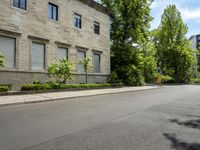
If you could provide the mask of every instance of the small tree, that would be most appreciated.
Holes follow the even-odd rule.
[[[0,54],[0,67],[4,67],[4,56]]]
[[[58,62],[54,63],[49,65],[48,69],[48,73],[50,77],[54,77],[56,80],[56,82],[64,84],[66,84],[66,81],[69,80],[73,80],[72,73],[72,64],[67,61],[69,60],[65,59],[59,59]]]
[[[78,63],[83,65],[85,70],[85,74],[86,84],[88,83],[88,72],[92,70],[93,66],[92,68],[91,60],[93,60],[89,57],[88,57],[84,58],[85,59],[78,61],[80,62]]]

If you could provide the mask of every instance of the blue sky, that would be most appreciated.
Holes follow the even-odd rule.
[[[200,34],[200,0],[154,0],[153,4],[151,6],[151,10],[152,8],[151,14],[154,18],[154,19],[151,24],[151,29],[154,29],[158,27],[160,23],[160,19],[163,12],[166,7],[170,4],[175,4],[180,12],[185,23],[187,24],[188,28],[188,32],[187,37],[190,37],[191,35]]]

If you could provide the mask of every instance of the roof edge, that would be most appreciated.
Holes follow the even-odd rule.
[[[96,2],[93,0],[81,0],[82,2],[95,9],[108,15],[111,17],[115,16],[114,15],[112,11],[111,11],[107,8],[97,2]]]

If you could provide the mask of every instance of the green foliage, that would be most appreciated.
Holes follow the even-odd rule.
[[[200,45],[199,45],[196,53],[197,59],[197,69],[199,73],[200,71]]]
[[[118,79],[119,80],[127,84],[130,84],[130,80],[132,85],[136,85],[141,84],[143,79],[144,73],[148,72],[148,68],[152,62],[147,62],[153,60],[149,56],[151,55],[146,55],[145,59],[143,59],[144,53],[143,48],[147,48],[145,44],[147,40],[148,42],[150,22],[153,19],[150,15],[150,6],[153,0],[102,0],[103,5],[107,6],[114,14],[114,18],[113,16],[111,27],[112,25],[111,36],[112,43],[111,50],[111,67],[112,71],[116,72]],[[151,73],[150,71],[147,76],[147,81],[149,77]],[[137,74],[133,75],[134,71]],[[133,65],[135,67],[129,67]],[[144,68],[147,70],[144,72]]]
[[[175,81],[173,78],[167,75],[162,75],[161,77],[161,81],[164,83],[174,83]]]
[[[93,66],[92,67],[91,60],[93,60],[89,57],[88,57],[84,58],[85,59],[78,61],[80,62],[78,63],[83,65],[85,70],[86,84],[88,83],[88,72],[92,70]]]
[[[21,91],[27,91],[40,90],[49,90],[53,88],[48,84],[26,84],[21,87]]]
[[[140,68],[142,68],[142,71],[141,71],[144,77],[145,82],[149,83],[153,83],[155,81],[155,77],[157,73],[157,66],[156,57],[156,53],[153,42],[149,40],[150,41],[145,42],[142,48],[141,49],[142,52],[141,57],[141,61]]]
[[[65,84],[67,80],[73,80],[72,75],[72,64],[67,61],[69,60],[65,59],[59,59],[61,60],[57,60],[59,61],[55,63],[49,65],[48,69],[48,73],[50,77],[53,77],[57,80],[55,81],[59,83],[63,83]]]
[[[0,86],[0,92],[8,92],[9,91],[9,87],[7,86]]]
[[[116,72],[112,71],[114,72],[111,72],[110,76],[108,78],[108,82],[111,83],[120,83],[120,80],[118,80],[118,76]]]
[[[164,11],[163,15],[162,16],[161,23],[158,29],[154,31],[154,37],[155,47],[157,51],[157,58],[158,62],[157,62],[161,72],[165,75],[166,75],[170,76],[174,78],[176,82],[183,82],[185,78],[187,78],[188,74],[187,74],[190,69],[195,62],[194,56],[192,51],[190,47],[189,40],[186,39],[187,27],[184,23],[181,16],[180,12],[177,9],[175,5],[169,5]]]
[[[0,54],[0,67],[4,67],[4,56]]]
[[[41,84],[41,81],[39,80],[33,80],[33,84]]]
[[[125,81],[126,85],[136,86],[139,86],[144,85],[144,78],[142,76],[140,69],[139,70],[136,66],[132,65],[129,65],[126,69],[127,75],[126,73],[127,78],[126,83]]]
[[[190,81],[191,84],[200,84],[200,78],[192,78]]]
[[[26,84],[21,87],[21,91],[32,91],[43,90],[47,90],[64,89],[80,89],[91,88],[112,87],[116,87],[123,86],[123,84],[65,84],[51,83],[48,83],[44,84]]]

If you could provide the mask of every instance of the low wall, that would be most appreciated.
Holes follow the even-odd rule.
[[[50,81],[54,81],[54,79],[48,77],[47,73],[41,72],[32,72],[14,71],[0,71],[0,85],[11,85],[13,91],[14,90],[19,90],[23,84],[32,83],[34,79],[35,80],[39,80],[43,82]],[[88,77],[88,83],[103,83],[107,82],[108,75],[102,74],[89,74]],[[74,79],[75,80],[67,82],[70,84],[79,83],[85,83],[85,75],[83,74],[73,74],[73,77]]]

